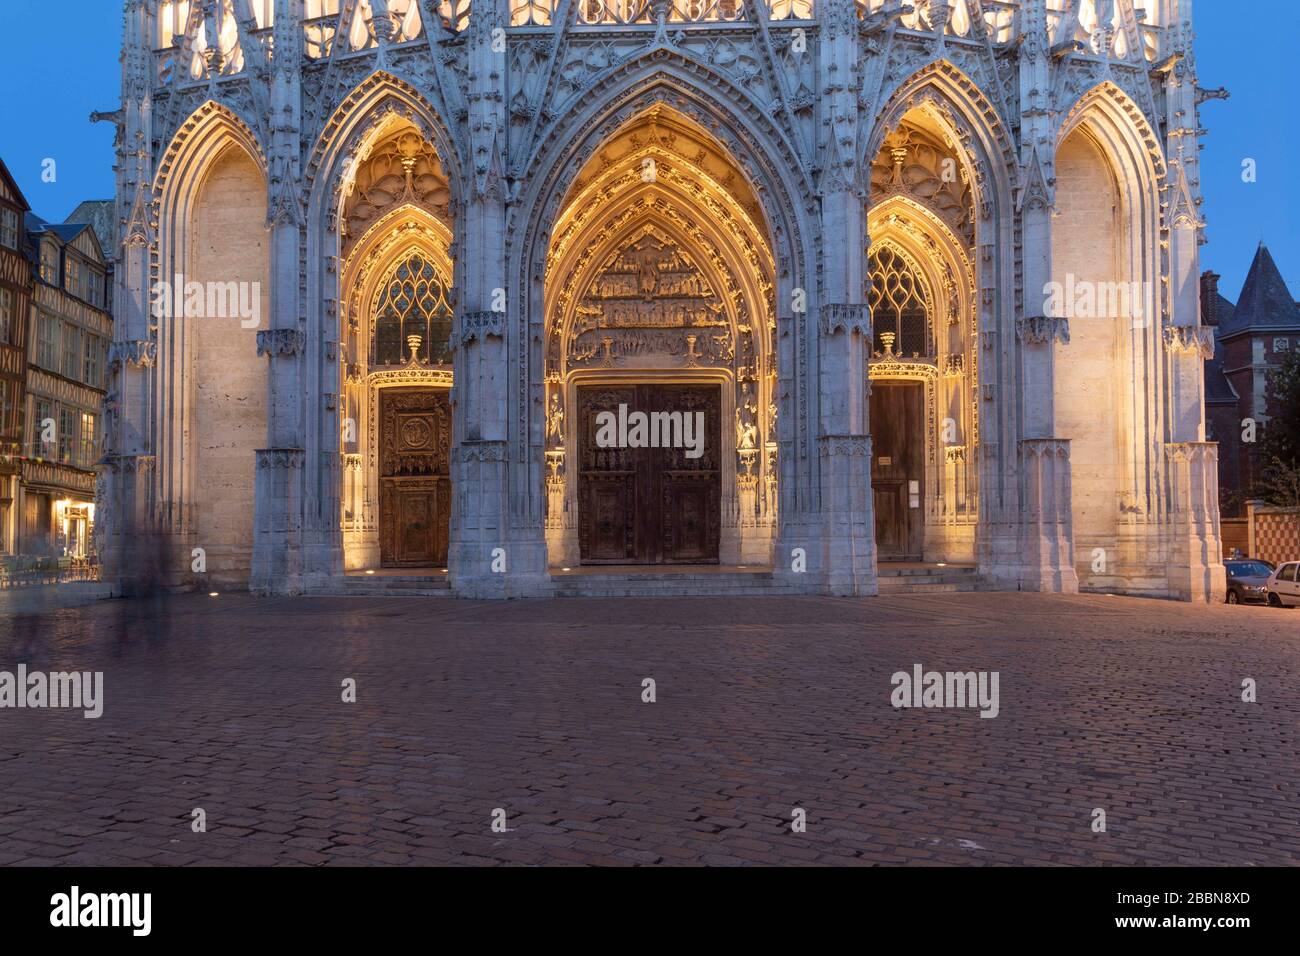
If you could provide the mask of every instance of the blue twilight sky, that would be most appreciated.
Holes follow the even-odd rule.
[[[1300,5],[1294,0],[1254,0],[1246,17],[1240,0],[1197,0],[1196,9],[1200,82],[1206,88],[1228,87],[1231,100],[1206,102],[1201,111],[1202,124],[1210,133],[1203,141],[1203,186],[1210,242],[1202,251],[1202,265],[1222,274],[1221,292],[1235,301],[1259,241],[1267,242],[1295,297],[1300,300],[1300,173],[1295,165],[1300,154],[1300,84],[1295,75],[1294,27],[1300,24]],[[38,215],[60,222],[83,199],[113,197],[112,127],[87,122],[91,110],[111,111],[118,106],[121,2],[111,0],[0,0],[0,35],[8,38],[0,64],[0,153]],[[1257,161],[1258,182],[1242,183],[1241,168],[1245,157]],[[42,182],[42,161],[48,157],[57,161],[57,182]],[[58,22],[71,28],[50,30],[50,6],[59,7]]]

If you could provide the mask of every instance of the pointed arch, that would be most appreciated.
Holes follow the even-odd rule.
[[[801,290],[815,310],[819,276],[816,269],[820,206],[806,164],[786,132],[749,95],[713,69],[674,50],[658,46],[611,69],[585,96],[580,108],[557,118],[538,136],[536,149],[519,164],[517,178],[523,185],[512,211],[507,250],[509,274],[519,295],[520,309],[510,333],[513,371],[509,402],[511,457],[523,463],[542,456],[542,407],[545,389],[546,256],[552,234],[581,168],[603,143],[637,117],[653,110],[670,111],[728,158],[757,198],[766,224],[763,237],[772,257],[776,334],[769,354],[779,376],[777,393],[790,401],[790,413],[777,421],[793,435],[796,421],[807,422],[813,400],[807,312],[795,314],[796,290]],[[516,473],[517,493],[540,512],[545,494],[528,469]],[[794,487],[794,478],[782,484],[782,496]]]
[[[581,515],[578,464],[583,452],[571,431],[561,448],[541,442],[543,410],[578,415],[580,384],[644,380],[703,383],[716,388],[726,440],[718,460],[720,544],[724,562],[769,561],[778,515],[777,498],[790,488],[778,479],[777,403],[790,400],[789,430],[808,413],[808,377],[807,319],[790,307],[795,287],[808,288],[815,304],[818,202],[802,160],[784,131],[721,75],[675,51],[658,48],[610,71],[579,110],[549,124],[536,151],[521,164],[518,226],[510,229],[509,266],[521,289],[521,314],[511,333],[515,369],[511,439],[518,460],[547,460],[547,533],[550,558],[566,564],[579,553],[577,529],[563,524],[562,514]],[[526,494],[540,497],[543,484],[530,482]],[[648,162],[656,172],[647,180],[640,175]]]
[[[674,50],[658,46],[613,68],[585,96],[582,108],[559,117],[537,136],[538,147],[520,164],[517,179],[527,184],[519,196],[524,232],[516,249],[546,238],[583,160],[628,121],[654,107],[669,108],[696,126],[734,160],[763,203],[771,234],[768,238],[782,275],[807,288],[807,263],[814,261],[811,244],[815,241],[816,192],[805,163],[788,136],[753,97],[716,70]]]
[[[956,324],[947,327],[947,348],[936,371],[946,415],[960,424],[961,442],[938,453],[935,420],[927,420],[927,456],[934,462],[932,489],[943,488],[944,509],[925,517],[928,550],[930,530],[942,526],[945,543],[936,553],[982,554],[1001,514],[1019,507],[1018,467],[1019,411],[1014,400],[1018,364],[1016,360],[1016,319],[1022,310],[1021,269],[1016,246],[1016,201],[1022,178],[1018,152],[1005,116],[975,80],[947,59],[932,61],[898,82],[886,96],[858,164],[866,177],[887,136],[902,125],[909,113],[920,113],[948,141],[972,194],[973,249],[957,250],[956,261],[970,266],[957,276],[959,310]],[[945,245],[943,230],[932,230],[926,216],[911,215],[903,218]],[[872,209],[868,209],[869,226],[881,221]],[[872,374],[883,367],[875,361]]]
[[[345,323],[356,321],[357,345],[354,356],[362,376],[370,370],[375,332],[373,309],[384,281],[401,262],[413,254],[419,254],[429,262],[442,286],[449,291],[454,285],[454,265],[451,254],[453,236],[449,227],[423,209],[407,204],[392,211],[373,224],[359,240],[343,269],[341,285],[346,307],[342,310]]]
[[[200,105],[180,125],[158,163],[154,181],[155,195],[166,203],[169,189],[193,188],[206,162],[231,143],[239,145],[259,167],[265,179],[268,174],[268,162],[265,149],[254,130],[255,124],[248,122],[231,106],[209,99]]]
[[[1056,139],[1058,148],[1076,129],[1087,128],[1104,143],[1122,147],[1121,153],[1111,155],[1123,165],[1121,172],[1132,174],[1148,196],[1157,195],[1167,180],[1168,170],[1161,142],[1142,110],[1125,91],[1108,79],[1084,92],[1062,116]]]
[[[1019,165],[1015,145],[998,109],[973,79],[948,60],[938,60],[927,65],[901,81],[887,97],[859,159],[859,169],[868,169],[884,143],[885,136],[899,125],[907,113],[918,109],[927,113],[949,132],[962,157],[977,199],[977,217],[987,220],[995,215],[1007,215],[1011,210],[1011,199],[1019,185]]]
[[[266,367],[258,353],[257,330],[265,327],[269,310],[268,162],[253,127],[227,105],[208,100],[184,121],[166,149],[153,182],[158,211],[158,241],[151,263],[150,294],[157,340],[159,411],[154,426],[160,462],[167,462],[157,477],[160,508],[176,532],[199,535],[208,554],[208,574],[212,580],[247,585],[252,549],[252,509],[233,511],[230,502],[253,483],[255,449],[266,445]],[[248,316],[230,314],[234,300],[257,310]],[[190,291],[196,288],[203,305],[197,315],[191,312]],[[185,300],[185,313],[177,313],[172,303]],[[240,235],[241,243],[229,243],[230,235]]]
[[[1091,297],[1063,302],[1070,319],[1071,361],[1058,372],[1058,417],[1072,441],[1072,467],[1075,473],[1074,530],[1078,552],[1118,548],[1123,525],[1160,515],[1165,506],[1164,492],[1153,478],[1162,465],[1165,410],[1148,384],[1163,379],[1162,327],[1168,306],[1166,228],[1161,201],[1169,173],[1158,139],[1139,107],[1115,84],[1106,80],[1084,93],[1063,117],[1057,131],[1054,162],[1056,216],[1053,226],[1053,287],[1084,290]],[[1091,579],[1085,561],[1078,572],[1082,583]],[[1099,390],[1096,382],[1114,383]]]
[[[336,217],[343,198],[344,183],[367,148],[396,123],[404,121],[414,126],[435,149],[448,173],[454,209],[464,197],[463,178],[463,160],[459,143],[442,110],[427,98],[411,83],[386,70],[377,70],[343,99],[325,123],[310,153],[304,172],[304,182],[308,196],[309,221],[316,222],[321,215]]]

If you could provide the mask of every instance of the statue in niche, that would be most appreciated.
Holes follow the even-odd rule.
[[[548,443],[553,447],[563,446],[564,442],[563,428],[565,412],[559,393],[552,393],[550,406],[547,413],[546,424],[546,435]]]
[[[757,436],[758,430],[756,418],[757,408],[752,397],[749,383],[745,382],[742,386],[742,395],[736,411],[737,450],[742,451],[749,451],[757,448]]]

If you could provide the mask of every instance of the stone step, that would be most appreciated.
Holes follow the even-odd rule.
[[[378,590],[370,591],[350,590],[328,587],[312,589],[306,593],[311,596],[326,597],[361,597],[365,598],[380,597],[412,597],[453,598],[453,593],[448,589],[413,589],[382,591]]]
[[[311,589],[310,593],[322,596],[347,596],[370,597],[397,596],[433,596],[448,597],[452,595],[447,575],[349,575],[317,588]]]
[[[883,595],[913,594],[964,593],[980,591],[983,587],[977,582],[935,582],[917,583],[913,582],[893,583],[887,583],[883,580],[879,583],[878,594]]]
[[[962,576],[978,576],[978,570],[973,567],[940,567],[936,565],[909,567],[894,566],[887,564],[880,564],[878,568],[878,578],[920,578]]]
[[[561,574],[553,576],[554,592],[557,597],[733,596],[792,595],[804,593],[799,587],[786,584],[776,584],[772,571],[742,572],[689,572],[656,571],[652,572]]]

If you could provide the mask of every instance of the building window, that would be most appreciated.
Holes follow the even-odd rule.
[[[70,324],[64,324],[63,328],[62,359],[60,372],[63,376],[70,379],[79,379],[81,374],[81,362],[82,358],[81,345],[81,330]]]
[[[57,437],[58,461],[65,464],[72,464],[78,441],[77,430],[77,420],[72,410],[60,408],[58,414],[58,433]]]
[[[16,403],[16,389],[15,397],[11,399],[11,383],[7,380],[0,380],[0,435],[9,435],[12,430],[11,424],[13,413],[12,405]]]
[[[5,208],[0,211],[0,245],[13,250],[18,250],[18,228],[19,218],[17,213],[11,209]]]
[[[371,364],[377,366],[404,364],[410,357],[410,338],[419,336],[417,357],[421,364],[450,364],[451,358],[448,344],[451,330],[452,312],[447,288],[424,253],[415,250],[398,265],[376,301]]]
[[[54,457],[56,449],[53,445],[47,446],[45,442],[45,430],[47,425],[53,418],[53,410],[51,402],[46,399],[36,399],[34,407],[34,415],[32,423],[31,452],[35,457],[42,458]]]
[[[82,297],[82,282],[83,268],[81,263],[75,256],[69,255],[66,258],[64,284],[65,291],[77,297]]]
[[[13,311],[13,295],[8,289],[0,289],[0,342],[10,343],[10,339]]]
[[[872,250],[869,264],[872,286],[869,298],[876,351],[887,351],[885,335],[893,336],[887,341],[895,354],[927,356],[933,352],[930,344],[928,290],[918,273],[905,258],[886,244]]]
[[[40,313],[37,320],[37,352],[36,363],[40,368],[51,371],[58,371],[57,359],[58,322],[55,317]]]
[[[1273,341],[1273,352],[1286,352],[1290,350],[1290,340],[1287,338],[1275,338]]]
[[[102,341],[100,337],[87,332],[84,337],[84,383],[97,389],[102,387],[101,376],[102,360]]]
[[[93,468],[95,460],[96,416],[90,413],[82,412],[80,418],[80,446],[79,467],[89,470]]]
[[[105,290],[106,278],[103,274],[95,270],[89,270],[89,284],[88,301],[95,307],[101,309],[105,308]]]
[[[59,285],[59,253],[55,244],[51,241],[42,244],[40,260],[40,275],[43,281],[52,285]]]

